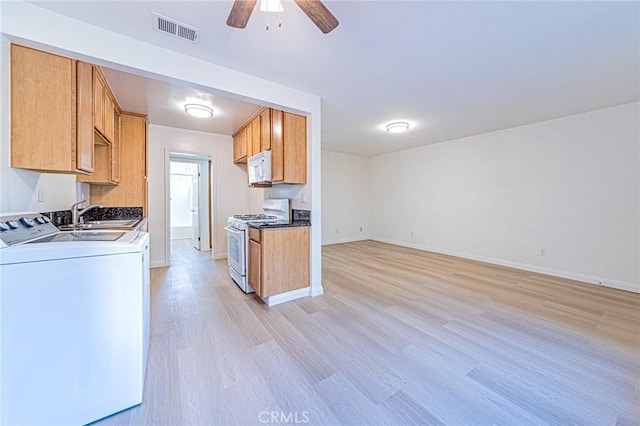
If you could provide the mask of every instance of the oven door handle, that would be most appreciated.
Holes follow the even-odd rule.
[[[235,229],[237,228],[233,228],[226,226],[224,229],[231,233],[238,234],[240,234],[244,232],[241,230]]]

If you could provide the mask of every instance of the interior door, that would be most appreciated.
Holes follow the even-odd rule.
[[[200,224],[199,221],[199,211],[200,177],[200,164],[197,165],[196,173],[192,177],[191,200],[191,211],[192,233],[192,244],[197,250],[201,250]]]

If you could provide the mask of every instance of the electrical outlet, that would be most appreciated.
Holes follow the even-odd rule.
[[[363,228],[361,225],[360,230],[360,232],[363,232]]]
[[[547,253],[546,248],[541,248],[539,251],[539,256],[544,257],[548,256],[547,255]]]
[[[37,202],[42,203],[44,200],[43,190],[42,188],[38,188],[37,193]]]

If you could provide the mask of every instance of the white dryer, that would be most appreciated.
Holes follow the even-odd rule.
[[[75,231],[61,232],[44,216],[37,213],[0,214],[0,424],[66,424],[86,424],[141,403],[149,344],[150,308],[148,234],[143,232],[103,231]]]

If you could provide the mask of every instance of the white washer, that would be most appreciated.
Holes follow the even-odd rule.
[[[148,352],[150,318],[148,233],[142,232],[104,231],[77,231],[61,232],[45,217],[36,213],[0,214],[0,424],[86,424],[141,403]]]

